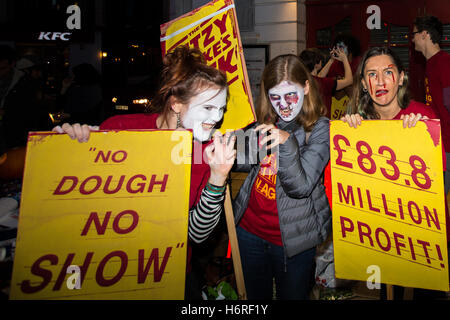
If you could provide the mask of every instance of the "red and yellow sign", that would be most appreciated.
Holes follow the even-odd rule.
[[[163,55],[171,51],[179,45],[186,45],[200,49],[209,65],[216,67],[226,73],[229,87],[229,100],[227,104],[227,110],[220,130],[223,134],[228,130],[235,130],[243,128],[256,120],[254,112],[252,99],[238,26],[234,2],[230,0],[216,0],[161,26],[161,44]]]
[[[425,84],[425,91],[426,101],[426,105],[431,106],[433,101],[432,102],[432,97],[431,95],[429,82],[428,77],[425,77],[424,86]]]
[[[192,133],[177,131],[177,139],[173,139],[172,131],[113,131],[107,132],[92,132],[88,143],[73,142],[67,135],[53,134],[30,134],[27,149],[20,215],[11,289],[11,299],[184,299],[190,174],[190,155],[186,154],[185,159],[173,159],[172,149],[192,150]]]
[[[349,98],[346,94],[345,96],[338,100],[333,95],[332,99],[331,112],[330,120],[339,120],[346,114],[347,106],[347,105],[349,101]]]
[[[352,128],[342,121],[331,121],[330,135],[332,184],[333,188],[333,231],[336,278],[363,280],[374,279],[372,270],[379,270],[378,282],[403,286],[448,291],[449,287],[445,207],[443,176],[442,151],[439,121],[418,122],[415,128],[403,128],[402,121],[365,120],[357,129]]]

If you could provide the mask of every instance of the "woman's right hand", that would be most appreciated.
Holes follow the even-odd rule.
[[[209,146],[205,148],[205,152],[211,171],[211,173],[208,182],[212,184],[217,186],[221,186],[225,185],[228,174],[232,167],[236,158],[237,153],[234,147],[236,140],[236,136],[228,132],[224,136],[217,129],[213,136],[213,142]]]
[[[341,118],[341,120],[349,124],[350,128],[351,127],[357,128],[358,125],[361,125],[361,121],[364,119],[358,114],[350,114],[352,115],[347,114]]]
[[[90,134],[91,131],[95,131],[99,130],[99,126],[90,126],[86,124],[82,125],[81,126],[78,122],[72,125],[65,123],[61,126],[57,126],[52,129],[53,132],[62,133],[67,133],[72,140],[77,139],[80,143],[82,142],[86,142],[89,140]]]
[[[345,52],[342,48],[336,48],[332,50],[332,55],[334,58],[335,59],[342,62],[346,59],[348,59],[348,58]]]

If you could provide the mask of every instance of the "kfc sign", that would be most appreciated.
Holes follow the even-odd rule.
[[[56,40],[69,41],[72,34],[71,32],[63,32],[65,33],[57,32],[40,32],[38,39],[39,40],[55,41]]]
[[[67,7],[66,13],[71,14],[66,21],[66,25],[69,30],[77,29],[80,30],[81,28],[81,10],[79,6],[75,5],[72,5]],[[63,32],[65,33],[57,32],[40,32],[38,39],[39,40],[53,41],[60,40],[65,41],[69,41],[72,34],[71,32]]]

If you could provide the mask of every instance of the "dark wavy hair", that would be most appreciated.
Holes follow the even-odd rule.
[[[157,93],[151,102],[148,112],[159,113],[166,119],[171,110],[171,104],[173,99],[182,104],[188,104],[190,100],[200,92],[209,88],[216,87],[221,89],[228,88],[226,76],[223,72],[213,67],[208,66],[201,51],[195,48],[190,48],[184,45],[176,48],[163,58],[163,67],[161,72],[160,83]]]
[[[326,59],[324,55],[319,49],[315,48],[307,48],[300,53],[299,57],[310,72],[311,72],[315,69],[314,68],[318,63],[322,62],[322,66],[324,64]]]
[[[418,32],[427,31],[430,35],[431,40],[435,44],[439,44],[441,40],[443,33],[443,26],[441,21],[437,18],[433,16],[423,16],[421,17],[417,17],[414,22],[414,26],[416,26]]]
[[[270,123],[274,124],[278,120],[278,116],[273,108],[268,95],[268,91],[283,81],[288,81],[305,86],[307,80],[309,83],[309,93],[305,96],[302,109],[296,119],[297,122],[304,127],[305,131],[310,131],[317,120],[326,113],[326,108],[321,99],[316,83],[305,66],[297,56],[290,54],[285,54],[277,57],[270,61],[265,68],[262,75],[260,94],[257,101],[256,108],[257,118],[259,123]]]
[[[347,113],[352,114],[359,114],[366,119],[379,119],[380,117],[373,105],[373,102],[368,91],[363,88],[362,81],[364,77],[365,69],[368,59],[375,56],[385,55],[389,56],[398,69],[399,75],[402,71],[404,73],[403,82],[397,93],[397,100],[401,109],[405,109],[409,105],[410,99],[408,88],[408,77],[401,61],[397,54],[388,47],[373,47],[365,52],[354,76],[353,90],[353,94],[348,104]]]

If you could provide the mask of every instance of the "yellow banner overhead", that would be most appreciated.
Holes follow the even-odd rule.
[[[31,134],[28,141],[16,249],[11,287],[11,299],[183,299],[186,267],[187,234],[190,181],[190,153],[176,153],[176,160],[172,150],[192,150],[192,133],[177,131],[175,140],[172,131],[112,131],[108,132],[92,132],[88,143],[80,143],[64,134]]]
[[[236,130],[245,127],[256,120],[243,52],[234,4],[233,0],[215,0],[197,9],[161,26],[161,46],[163,55],[171,51],[177,46],[184,45],[197,48],[203,53],[208,65],[213,66],[226,73],[229,87],[229,99],[220,132],[224,133],[228,130]]]
[[[336,277],[435,290],[449,291],[449,285],[446,228],[446,216],[444,191],[441,134],[439,121],[419,121],[414,128],[403,128],[402,120],[364,120],[361,125],[356,129],[341,121],[331,121],[330,133],[333,212],[333,231]]]

